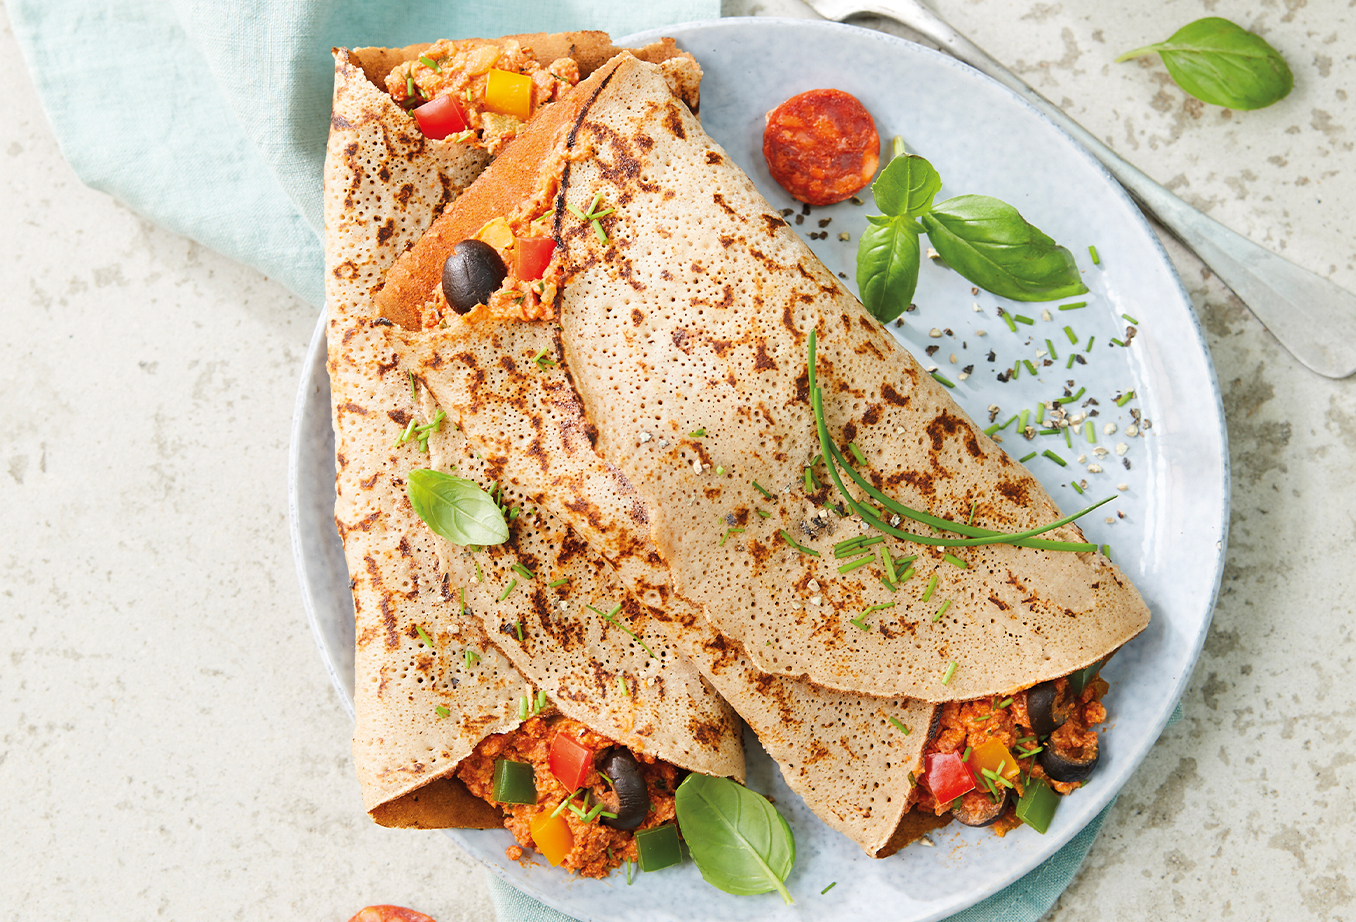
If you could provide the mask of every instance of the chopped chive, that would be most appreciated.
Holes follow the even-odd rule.
[[[1067,466],[1067,462],[1053,451],[1046,449],[1042,454],[1062,467]]]
[[[1066,365],[1066,369],[1071,369],[1076,359],[1076,354],[1071,354],[1068,359]]]
[[[1067,445],[1071,449],[1072,447],[1072,438],[1070,428],[1066,426],[1062,431]]]
[[[567,202],[565,206],[568,211],[582,221],[589,220],[588,217],[575,206]]]
[[[1095,335],[1089,337],[1089,339],[1084,350],[1086,353],[1090,353],[1092,349],[1093,344],[1095,340]]]
[[[732,527],[727,530],[718,544],[718,546],[723,547],[729,536],[734,533],[741,533],[745,531],[745,529],[740,527]]]
[[[898,592],[898,586],[892,582],[882,573],[878,578],[881,583],[892,593]]]
[[[1000,309],[1000,315],[1010,330],[1015,333],[1016,331],[1016,326],[1014,321],[1008,313]]]
[[[517,579],[512,579],[498,598],[498,602],[503,602],[517,585]]]
[[[1027,428],[1028,421],[1030,414],[1029,409],[1024,409],[1021,413],[1017,430],[1019,434],[1024,433]]]
[[[914,566],[909,566],[903,573],[899,575],[898,583],[901,584],[908,581],[916,572]]]
[[[795,540],[784,528],[778,532],[785,541],[800,552],[811,556],[820,557],[820,553],[816,550],[806,547]]]
[[[874,555],[868,554],[860,558],[838,567],[839,574],[845,574],[868,564],[875,562],[876,558]]]
[[[1037,746],[1029,750],[1019,750],[1017,753],[1017,757],[1021,759],[1031,758],[1040,752],[1045,748],[1041,746]]]
[[[617,675],[617,684],[620,690],[621,694],[629,698],[630,696],[629,689],[623,675]]]
[[[1058,309],[1062,311],[1080,309],[1086,306],[1087,302],[1083,301],[1084,302],[1075,302],[1060,306]]]
[[[972,718],[977,722],[983,722],[989,720],[994,716],[992,712],[978,717]]]
[[[632,883],[632,863],[629,859],[626,861],[627,875],[627,884],[629,887]]]
[[[513,570],[524,578],[529,580],[534,579],[536,574],[519,562],[512,565],[511,569]]]
[[[717,466],[715,470],[716,476],[723,476],[725,473],[725,468],[722,466]]]
[[[483,574],[479,562],[475,562],[476,582],[483,582]]]
[[[897,577],[894,566],[894,560],[888,548],[883,547],[879,548],[881,561],[884,569],[887,582],[892,585],[895,582]]]
[[[450,710],[446,707],[442,705],[435,706],[435,711],[439,718],[446,718],[450,716]]]
[[[821,895],[825,894],[834,887],[836,886],[836,881],[831,883],[822,890],[821,891]]]
[[[933,371],[931,375],[936,381],[949,388],[954,388],[955,384],[938,372]]]
[[[772,500],[774,499],[773,495],[764,488],[756,481],[751,481],[752,485],[767,499]]]
[[[1014,315],[1014,319],[1018,322],[1033,326],[1035,321],[1031,318],[1024,315]]]
[[[1097,437],[1095,432],[1096,426],[1092,424],[1091,417],[1085,423],[1084,427],[1087,440],[1090,444],[1097,444]]]
[[[1037,434],[1042,435],[1055,435],[1059,434],[1061,430],[1057,427],[1048,428],[1037,430]]]
[[[1011,372],[1011,376],[1009,380],[1016,380],[1020,375],[1022,367],[1020,361],[1014,363]]]
[[[609,242],[608,238],[599,221],[596,218],[591,221],[591,225],[596,237],[597,237],[602,244],[607,245]]]
[[[518,639],[520,643],[523,642],[524,638],[523,629],[521,619],[520,621],[515,622],[515,626]]]
[[[407,75],[406,88],[406,93],[407,97],[413,97],[415,94],[415,84],[412,75]]]
[[[1139,321],[1126,313],[1122,313],[1122,317],[1131,323],[1137,325],[1139,324]]]
[[[433,649],[434,645],[433,643],[421,625],[416,625],[416,630],[418,635],[421,640],[428,648]]]
[[[1063,405],[1070,405],[1076,402],[1085,393],[1086,387],[1080,387],[1078,391],[1070,397],[1064,398],[1060,398],[1057,402]]]
[[[755,511],[761,518],[765,519],[770,518],[771,514],[763,509],[755,507]]]
[[[1124,407],[1126,403],[1135,398],[1135,393],[1132,389],[1124,394],[1115,401],[1118,407]]]
[[[1004,429],[1013,422],[1019,419],[1018,415],[1014,415],[1001,424],[995,424],[988,427],[983,431],[986,435],[991,436],[998,431]]]
[[[968,758],[972,751],[972,746],[967,745],[962,755],[961,760],[963,762],[968,762]]]
[[[1109,560],[1111,560],[1111,552],[1109,544],[1101,544],[1100,549],[1101,553]]]
[[[890,723],[902,732],[906,736],[911,734],[912,730],[894,716],[889,716],[888,719]]]
[[[519,697],[518,706],[518,716],[520,721],[528,719],[529,699],[525,696]]]
[[[1072,345],[1077,345],[1078,341],[1078,338],[1071,326],[1065,325],[1064,330]]]
[[[570,582],[572,578],[568,577],[563,577],[548,583],[548,588],[557,588]]]
[[[1081,495],[1084,492],[1081,486],[1075,481],[1071,480],[1070,485],[1075,491]]]
[[[555,818],[564,810],[583,789],[583,786],[572,791],[550,814],[550,818]]]
[[[955,673],[958,667],[957,661],[952,660],[948,666],[942,678],[942,683],[944,686],[949,684]]]
[[[860,449],[856,446],[855,442],[849,442],[847,446],[853,456],[859,464],[866,464],[866,460]]]
[[[1035,377],[1038,373],[1034,365],[1029,359],[1026,360],[1022,360],[1031,375]]]
[[[968,565],[966,561],[956,556],[949,553],[943,553],[943,560],[961,569],[968,569]]]
[[[927,586],[921,598],[923,602],[929,601],[933,594],[938,583],[939,577],[935,572],[931,577]]]
[[[938,610],[934,614],[931,620],[934,624],[939,621],[952,604],[952,600],[950,599],[944,601]]]
[[[1117,337],[1113,337],[1110,341],[1114,344],[1122,347],[1126,347],[1128,345],[1123,341]]]
[[[815,479],[811,467],[804,468],[804,488],[807,493],[813,492],[818,488],[818,484]]]
[[[438,73],[443,72],[437,62],[426,56],[420,56],[419,61],[426,66]]]
[[[969,516],[967,522],[968,525],[973,525],[977,507],[977,500],[972,502],[972,504]]]
[[[1051,359],[1056,360],[1058,359],[1058,355],[1052,342],[1048,337],[1046,342]]]
[[[1094,265],[1100,265],[1100,260],[1096,245],[1089,245],[1088,247],[1089,253]]]
[[[1042,402],[1037,406],[1036,417],[1036,423],[1042,423],[1044,418],[1045,408],[1044,402]]]
[[[534,706],[534,713],[537,713],[544,709],[547,703],[547,696],[544,689],[538,691],[537,697]]]
[[[465,668],[469,670],[474,665],[480,661],[480,656],[468,648],[464,652]]]
[[[1019,463],[1025,463],[1035,457],[1038,453],[1036,451],[1032,451],[1019,459]]]
[[[705,437],[707,433],[705,428],[700,428],[687,434],[689,438],[700,438]]]

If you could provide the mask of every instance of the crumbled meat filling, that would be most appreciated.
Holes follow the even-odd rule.
[[[997,697],[961,702],[949,702],[942,705],[937,732],[920,759],[920,766],[931,753],[963,752],[967,747],[974,748],[989,740],[998,740],[1012,752],[1022,773],[1014,782],[1016,797],[1011,798],[1004,816],[988,828],[1001,836],[1022,824],[1015,816],[1016,799],[1022,794],[1025,778],[1039,778],[1062,796],[1080,787],[1078,782],[1067,783],[1055,781],[1047,776],[1034,756],[1017,759],[1017,753],[1038,745],[1031,741],[1018,745],[1016,740],[1034,737],[1029,725],[1025,690],[1010,696],[1013,703],[1003,708],[996,706],[1004,699]],[[1062,750],[1081,753],[1084,748],[1095,745],[1098,731],[1094,728],[1106,719],[1106,710],[1101,701],[1109,685],[1099,677],[1089,683],[1075,700],[1069,701],[1067,679],[1056,679],[1057,699],[1068,715],[1064,724],[1051,734],[1051,741]],[[949,810],[951,803],[938,804],[923,784],[915,787],[915,806],[940,816]],[[990,796],[985,792],[977,791],[963,796]]]
[[[442,95],[453,95],[470,126],[471,135],[457,140],[474,143],[495,155],[516,135],[523,122],[514,116],[495,113],[485,107],[485,93],[489,71],[493,69],[526,75],[532,80],[532,112],[555,100],[560,92],[579,83],[580,75],[577,63],[571,58],[560,58],[543,67],[529,48],[523,47],[513,40],[505,40],[502,45],[475,39],[458,41],[444,40],[434,43],[420,58],[397,65],[386,78],[387,91],[401,107],[412,108]],[[424,59],[432,61],[436,68],[424,63]]]
[[[599,758],[618,744],[572,719],[556,715],[533,716],[511,732],[483,739],[457,769],[457,775],[473,794],[504,810],[504,824],[519,844],[508,849],[509,858],[522,858],[522,849],[534,846],[529,823],[539,814],[553,812],[573,792],[573,802],[581,806],[602,803],[607,811],[616,812],[617,797],[595,768]],[[633,832],[616,830],[597,821],[586,823],[566,807],[558,815],[567,821],[573,838],[573,847],[560,864],[584,877],[605,877],[623,862],[639,860]],[[679,777],[677,767],[640,753],[633,753],[640,764],[650,797],[651,810],[637,832],[672,821],[675,817],[674,794]],[[595,766],[585,777],[583,790],[577,793],[565,789],[549,768],[550,747],[557,733],[565,733],[595,753]],[[494,763],[498,758],[532,764],[538,798],[536,805],[498,804],[493,799]]]

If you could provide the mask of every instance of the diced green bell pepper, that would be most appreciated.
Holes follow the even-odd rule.
[[[516,804],[535,804],[537,800],[537,793],[535,785],[534,769],[530,764],[503,759],[495,761],[493,780],[493,797],[496,802]]]
[[[1040,779],[1031,778],[1015,810],[1017,818],[1043,835],[1047,830],[1061,800],[1060,796]]]
[[[638,832],[634,836],[637,847],[641,869],[646,872],[658,870],[681,863],[682,855],[677,828],[672,824],[666,824],[651,829]]]

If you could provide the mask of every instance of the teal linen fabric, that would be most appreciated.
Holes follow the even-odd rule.
[[[620,36],[654,27],[719,16],[719,0],[662,0],[643,4],[622,0],[499,0],[495,2],[404,0],[399,4],[312,0],[243,3],[198,0],[9,0],[6,10],[63,153],[83,182],[107,193],[150,220],[262,271],[317,307],[323,302],[322,171],[332,83],[331,46],[403,45],[432,39],[595,28]],[[953,918],[953,922],[1036,922],[1073,879],[1110,807],[1061,851],[1015,885]],[[491,876],[492,895],[502,922],[569,922],[565,918]]]

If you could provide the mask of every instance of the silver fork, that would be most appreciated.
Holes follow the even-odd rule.
[[[1126,161],[992,57],[947,24],[917,0],[803,0],[824,18],[840,21],[860,12],[890,17],[939,45],[942,49],[1023,96],[1094,155],[1146,210],[1203,260],[1282,344],[1309,369],[1331,378],[1344,378],[1356,372],[1356,296],[1329,280],[1289,262],[1194,209]]]

